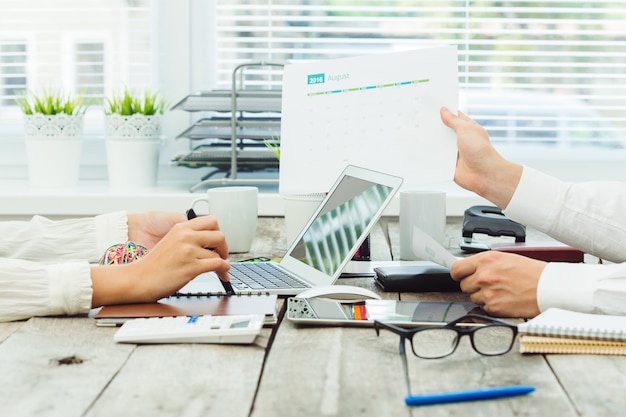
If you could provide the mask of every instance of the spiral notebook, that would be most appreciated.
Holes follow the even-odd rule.
[[[117,326],[132,318],[214,315],[232,315],[265,314],[265,325],[277,324],[277,295],[265,293],[249,293],[244,295],[188,295],[178,294],[162,299],[155,303],[144,303],[104,306],[94,316],[97,326]]]
[[[517,326],[520,333],[520,353],[565,353],[626,355],[626,317],[607,315],[582,313],[556,308],[550,308],[536,317]]]
[[[550,337],[526,335],[520,335],[520,353],[527,353],[558,354],[589,354],[612,355],[626,355],[626,342],[606,340],[579,339],[556,337]]]

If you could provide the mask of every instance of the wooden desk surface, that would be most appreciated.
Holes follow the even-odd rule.
[[[426,360],[408,356],[413,394],[519,384],[536,386],[536,391],[530,395],[495,400],[411,408],[404,406],[405,391],[398,349],[398,337],[385,331],[378,337],[372,328],[298,327],[285,319],[272,329],[265,329],[254,345],[236,346],[188,344],[144,346],[113,343],[115,329],[96,327],[92,318],[37,318],[22,322],[0,323],[0,416],[253,416],[442,416],[455,415],[476,416],[619,416],[626,407],[626,397],[619,394],[626,381],[626,358],[619,356],[567,355],[520,355],[517,344],[506,356],[484,357],[473,352],[468,340],[463,340],[455,353],[444,359]],[[286,248],[282,219],[260,218],[258,235],[251,253],[240,256],[280,256]],[[388,299],[467,300],[463,294],[410,294],[382,293]],[[389,252],[378,227],[372,234],[372,252],[375,259],[386,259]],[[370,278],[342,278],[341,283],[375,288]],[[460,222],[452,221],[449,226],[451,243],[460,237]],[[397,248],[397,223],[390,222],[392,247]]]

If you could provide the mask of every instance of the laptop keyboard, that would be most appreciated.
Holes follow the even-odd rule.
[[[231,263],[231,268],[229,271],[231,285],[240,290],[286,289],[291,288],[310,288],[310,285],[303,282],[291,274],[280,269],[275,264],[262,262],[241,262],[239,263]]]

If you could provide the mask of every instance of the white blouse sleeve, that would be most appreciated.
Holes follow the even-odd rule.
[[[108,247],[114,244],[123,243],[127,240],[128,233],[127,216],[125,212],[115,212],[93,217],[61,220],[55,221],[39,216],[35,216],[29,221],[14,221],[0,222],[0,257],[17,259],[30,260],[38,262],[56,262],[60,260],[86,260],[90,262],[97,262],[102,256]]]
[[[19,320],[35,316],[87,314],[91,309],[92,287],[90,269],[90,262],[97,262],[109,246],[127,241],[128,235],[127,217],[125,212],[118,212],[87,218],[54,221],[36,215],[29,221],[0,222],[0,321]]]
[[[0,321],[20,320],[36,316],[86,314],[91,310],[92,286],[90,274],[90,265],[87,261],[68,262],[51,265],[15,259],[0,258]]]

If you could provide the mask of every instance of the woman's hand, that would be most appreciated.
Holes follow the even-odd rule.
[[[229,281],[227,270],[231,268],[228,259],[228,249],[224,235],[220,230],[216,219],[212,216],[202,216],[195,219],[174,224],[169,232],[141,259],[130,264],[92,267],[91,274],[93,286],[92,306],[127,303],[152,302],[172,294],[201,273],[215,271],[222,280]]]
[[[176,224],[186,221],[185,215],[177,212],[153,211],[149,211],[144,213],[128,214],[128,237],[130,241],[140,244],[150,249],[156,245],[170,230]]]

